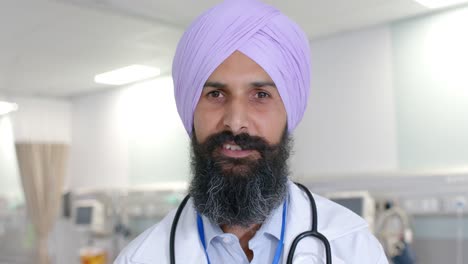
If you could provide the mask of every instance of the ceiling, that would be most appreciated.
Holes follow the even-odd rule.
[[[169,74],[173,55],[177,42],[186,26],[200,13],[221,0],[199,0],[195,1],[179,0],[140,0],[136,1],[120,0],[17,0],[13,1],[0,1],[0,94],[13,95],[71,97],[112,88],[108,86],[94,83],[93,79],[95,74],[134,64],[144,64],[160,67],[163,74]],[[410,0],[297,0],[293,1],[269,0],[267,2],[277,7],[287,15],[300,24],[312,40],[335,33],[352,30],[426,13],[431,11]]]

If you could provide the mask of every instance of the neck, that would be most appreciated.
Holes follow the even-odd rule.
[[[260,224],[254,224],[247,227],[237,226],[235,226],[221,225],[221,228],[224,233],[229,233],[233,234],[238,237],[241,247],[245,253],[250,262],[253,258],[253,251],[249,249],[248,243],[253,237],[254,236],[256,232],[261,226]]]

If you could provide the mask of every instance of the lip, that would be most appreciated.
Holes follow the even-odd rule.
[[[228,157],[233,158],[244,158],[248,157],[252,155],[257,151],[253,150],[231,150],[223,148],[221,148],[221,154]]]
[[[224,144],[223,145],[220,149],[220,153],[224,156],[232,158],[245,158],[253,155],[258,152],[255,150],[248,150],[250,149],[244,150],[233,150],[224,148]],[[226,142],[225,144],[236,145],[234,142]]]

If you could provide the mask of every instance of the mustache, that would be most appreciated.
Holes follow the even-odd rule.
[[[256,136],[252,136],[246,133],[243,133],[235,135],[230,131],[225,131],[218,133],[214,134],[207,138],[203,144],[208,152],[211,153],[221,146],[226,143],[231,143],[233,142],[244,150],[256,150],[263,153],[269,150],[273,150],[276,145],[270,145],[264,138]]]

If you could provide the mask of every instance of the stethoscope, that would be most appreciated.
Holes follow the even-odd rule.
[[[326,259],[326,264],[332,264],[331,253],[331,249],[330,244],[326,237],[317,230],[317,210],[315,201],[312,195],[308,189],[303,185],[299,183],[294,183],[299,187],[305,192],[308,197],[310,202],[312,223],[311,224],[311,230],[300,233],[293,241],[288,254],[287,260],[286,264],[292,264],[294,253],[298,244],[303,238],[311,236],[316,238],[320,240],[325,246]],[[183,200],[179,206],[177,210],[171,227],[170,236],[170,264],[175,264],[175,252],[174,248],[175,242],[175,235],[178,222],[181,214],[186,204],[190,197],[188,194]],[[204,234],[200,234],[204,248]],[[284,219],[284,213],[283,214],[283,221]],[[200,223],[198,221],[198,226]],[[199,229],[200,232],[200,225]]]

